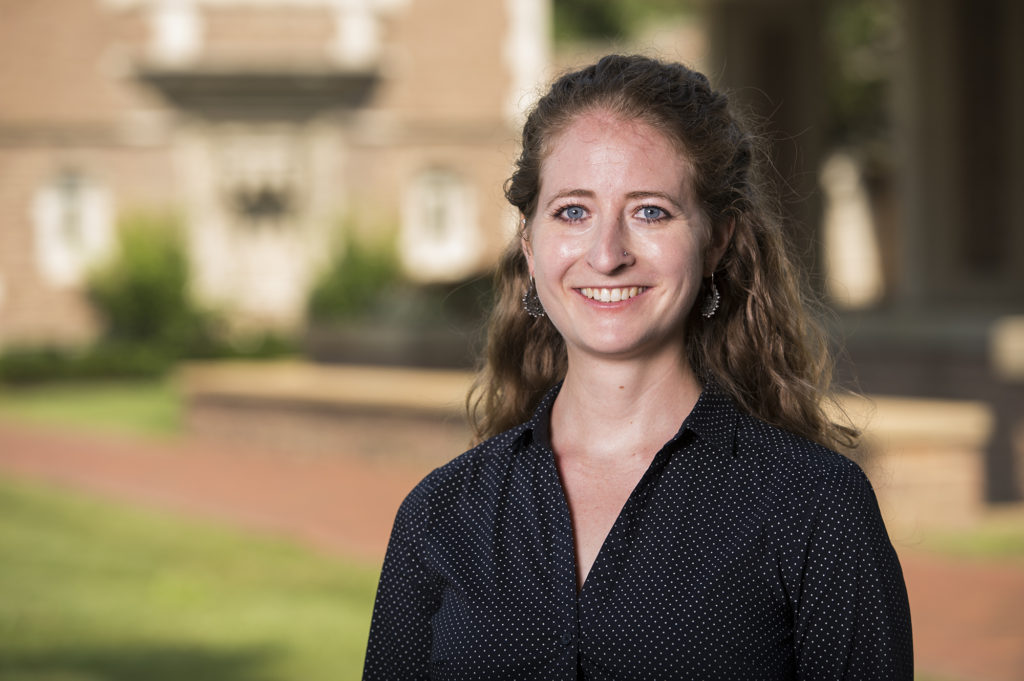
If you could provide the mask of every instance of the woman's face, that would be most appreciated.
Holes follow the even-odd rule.
[[[600,111],[582,114],[553,141],[552,149],[543,163],[536,214],[530,219],[522,245],[545,312],[563,337],[570,354],[583,353],[597,357],[627,359],[682,351],[684,325],[705,276],[710,276],[726,245],[709,245],[711,232],[694,198],[689,163],[669,138],[649,125]]]

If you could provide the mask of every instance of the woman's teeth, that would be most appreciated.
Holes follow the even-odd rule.
[[[636,296],[645,290],[645,287],[634,287],[624,288],[582,288],[580,290],[585,297],[602,302],[616,302],[629,299]]]

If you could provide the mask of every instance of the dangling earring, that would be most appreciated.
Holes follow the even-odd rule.
[[[704,318],[710,319],[715,315],[720,303],[720,294],[714,282],[714,273],[712,273],[708,289],[701,306],[700,313]]]
[[[531,276],[529,285],[521,300],[523,308],[532,318],[539,318],[545,316],[545,312],[537,293],[533,277]]]

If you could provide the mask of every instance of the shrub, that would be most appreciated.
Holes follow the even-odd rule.
[[[12,347],[0,352],[0,382],[8,384],[107,379],[150,378],[162,375],[180,358],[265,358],[294,353],[294,341],[269,333],[232,338],[224,331],[225,325],[213,314],[200,308],[189,296],[190,267],[177,220],[169,216],[137,215],[124,222],[119,232],[119,249],[110,260],[90,274],[86,292],[104,321],[104,330],[98,342],[86,348],[42,347]]]
[[[393,246],[390,241],[369,242],[352,236],[350,231],[338,253],[318,279],[310,295],[308,306],[308,314],[311,322],[329,322],[349,320],[367,315],[401,280],[400,266]]]
[[[138,215],[124,223],[119,232],[120,240],[117,255],[90,275],[87,293],[105,321],[105,339],[117,343],[144,343],[159,346],[171,354],[181,353],[207,333],[208,321],[193,303],[188,293],[189,273],[188,259],[181,237],[181,230],[177,220],[169,216],[148,216]]]
[[[118,345],[107,343],[100,343],[83,349],[74,349],[54,347],[33,348],[29,347],[7,349],[0,357],[0,383],[11,385],[25,385],[50,381],[68,381],[110,379],[131,379],[154,378],[163,375],[171,366],[172,358],[160,350],[139,344]]]

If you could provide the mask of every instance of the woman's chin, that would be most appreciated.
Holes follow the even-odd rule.
[[[568,346],[570,357],[575,353],[583,354],[590,359],[598,359],[612,361],[656,361],[667,356],[676,358],[684,355],[681,342],[659,342],[655,339],[649,338],[605,338],[592,341],[584,346]]]

